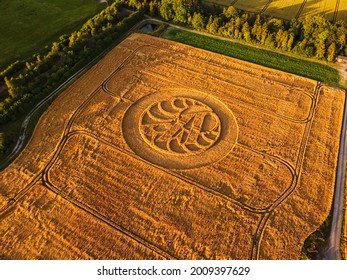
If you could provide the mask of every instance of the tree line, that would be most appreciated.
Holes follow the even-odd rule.
[[[63,35],[58,40],[41,52],[33,55],[30,59],[15,62],[0,73],[0,125],[17,119],[26,113],[60,84],[105,50],[132,26],[143,19],[144,13],[193,28],[200,31],[274,49],[328,61],[333,61],[336,55],[347,55],[347,21],[341,21],[334,23],[330,22],[321,16],[311,16],[300,19],[285,20],[239,10],[231,6],[225,8],[204,6],[201,0],[108,0],[109,6],[85,23],[79,30],[67,35]],[[9,143],[4,143],[4,135],[0,135],[0,154]],[[125,6],[136,11],[128,15],[124,10]]]
[[[123,1],[115,1],[114,3],[89,20],[78,30],[69,35],[63,35],[47,49],[41,53],[33,55],[30,59],[23,61],[18,61],[12,64],[0,73],[0,85],[1,91],[0,102],[0,124],[13,120],[24,111],[26,107],[30,107],[30,103],[34,103],[56,87],[58,83],[70,76],[93,58],[99,54],[122,34],[131,26],[138,22],[142,15],[140,12],[136,12],[124,18],[121,17],[120,11]]]
[[[122,11],[124,7],[128,7],[127,1],[121,0],[117,0],[110,4],[97,15],[87,21],[79,30],[67,35],[62,35],[58,40],[41,52],[33,55],[31,58],[13,63],[0,73],[0,124],[4,124],[10,121],[13,121],[27,113],[41,100],[77,71],[106,49],[131,27],[143,18],[143,13],[141,9],[130,14]],[[4,134],[0,134],[0,155],[10,143],[7,142]]]
[[[337,55],[347,55],[347,21],[339,21],[335,23],[329,21],[322,15],[310,16],[300,19],[285,20],[255,13],[239,10],[232,6],[225,8],[207,6],[200,0],[130,0],[128,4],[137,7],[143,7],[147,12],[153,16],[158,16],[167,21],[184,24],[192,27],[197,30],[206,32],[212,34],[242,41],[249,43],[300,55],[303,56],[332,62]]]

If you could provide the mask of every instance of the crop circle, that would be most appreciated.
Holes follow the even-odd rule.
[[[140,121],[140,132],[145,142],[152,147],[160,152],[164,152],[175,155],[179,154],[183,156],[187,155],[191,155],[203,152],[207,150],[216,143],[220,135],[221,127],[219,118],[208,105],[191,98],[181,97],[173,97],[166,100],[162,100],[151,105],[144,111]]]
[[[158,165],[168,168],[179,169],[194,168],[209,164],[221,159],[232,150],[237,141],[238,129],[234,115],[226,105],[217,99],[207,94],[192,90],[180,89],[172,89],[159,93],[148,95],[138,100],[129,107],[124,116],[123,121],[123,134],[126,141],[130,148],[138,155],[146,160]]]

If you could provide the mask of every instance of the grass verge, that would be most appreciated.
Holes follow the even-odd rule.
[[[37,109],[30,119],[26,130],[25,131],[25,139],[24,144],[21,149],[14,157],[8,158],[16,144],[17,141],[20,136],[21,128],[23,122],[26,118],[27,114],[13,121],[0,125],[0,136],[4,138],[6,143],[6,150],[2,153],[0,153],[0,171],[7,167],[17,156],[26,145],[30,139],[33,132],[39,120],[42,115],[48,108],[51,104],[59,95],[62,92],[72,83],[87,71],[91,67],[101,59],[105,55],[116,46],[126,38],[134,30],[138,29],[137,23],[117,39],[111,43],[111,44],[96,57],[95,57],[90,61],[81,62],[75,65],[76,71],[74,79],[66,83],[66,78],[61,78],[61,85],[65,84],[60,90],[55,93],[43,104]]]
[[[162,35],[162,37],[171,40],[189,45],[224,55],[264,66],[316,80],[332,86],[340,87],[339,82],[339,74],[337,70],[333,68],[323,64],[301,59],[283,54],[254,47],[235,42],[210,37],[178,29],[168,28]]]
[[[339,82],[339,74],[337,70],[327,65],[297,58],[274,52],[238,43],[206,36],[178,29],[169,28],[162,33],[162,37],[171,40],[189,45],[231,57],[283,71],[320,81],[333,86],[340,87]],[[302,259],[320,259],[320,254],[324,249],[326,240],[328,236],[331,224],[331,214],[319,228],[308,237],[302,249]]]

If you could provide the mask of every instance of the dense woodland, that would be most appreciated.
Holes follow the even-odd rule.
[[[144,13],[170,21],[192,27],[197,30],[266,47],[317,59],[329,61],[333,61],[336,55],[347,55],[347,22],[343,21],[332,23],[320,16],[307,17],[303,19],[287,21],[280,19],[238,10],[231,6],[227,8],[204,6],[200,0],[108,0],[109,6],[85,23],[81,29],[70,34],[61,36],[57,41],[40,53],[34,55],[28,60],[15,62],[0,73],[0,125],[21,117],[65,80],[114,43],[132,26],[143,19]],[[6,143],[0,132],[0,155],[10,143]],[[130,15],[124,12],[124,7],[131,8],[136,11]]]
[[[80,29],[68,35],[62,35],[58,40],[41,52],[24,61],[18,61],[10,65],[0,73],[0,125],[13,121],[27,113],[39,102],[49,94],[63,82],[96,57],[119,40],[122,35],[143,18],[143,12],[140,10],[129,14],[122,8],[127,7],[127,1],[121,0],[109,1],[109,5],[98,14],[86,22]],[[11,146],[10,140],[0,130],[0,155],[6,152],[6,148]]]
[[[203,6],[201,0],[142,0],[129,0],[130,5],[137,7],[143,6],[147,12],[154,16],[159,16],[165,20],[188,25],[197,30],[204,31],[212,34],[243,41],[250,43],[297,54],[304,56],[330,61],[333,61],[336,55],[347,55],[347,47],[346,43],[347,35],[347,22],[343,21],[332,23],[327,20],[322,16],[310,16],[299,20],[295,19],[288,21],[263,15],[238,10],[231,6],[226,8]]]

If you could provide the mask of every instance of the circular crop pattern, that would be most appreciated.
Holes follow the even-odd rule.
[[[149,106],[144,112],[141,118],[140,125],[140,131],[143,138],[147,144],[160,151],[172,154],[190,155],[202,152],[214,145],[220,136],[221,126],[219,118],[210,107],[203,103],[192,98],[176,97],[175,97],[155,103]]]
[[[138,100],[128,108],[124,116],[122,125],[124,138],[131,149],[138,155],[150,162],[169,168],[177,169],[194,168],[209,164],[221,159],[232,150],[237,141],[238,131],[236,120],[232,112],[226,105],[215,98],[207,94],[192,90],[187,91],[183,89],[170,89],[170,90],[159,93],[146,96]]]

